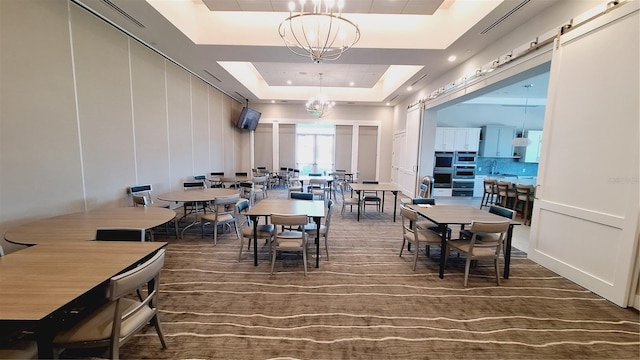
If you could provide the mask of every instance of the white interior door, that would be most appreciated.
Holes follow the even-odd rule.
[[[394,135],[393,143],[392,158],[392,167],[391,180],[395,185],[399,185],[399,177],[400,159],[404,156],[405,136],[405,131]]]
[[[418,159],[418,152],[421,133],[420,132],[420,126],[422,106],[416,106],[408,110],[407,114],[405,138],[403,155],[399,160],[398,181],[398,185],[401,191],[406,195],[410,197],[414,197],[416,193],[417,183]]]
[[[638,2],[630,3],[562,36],[554,48],[552,60],[541,156],[531,230],[529,258],[621,306],[627,306],[635,288],[634,279],[635,266],[638,256],[639,178],[639,106],[639,29]]]

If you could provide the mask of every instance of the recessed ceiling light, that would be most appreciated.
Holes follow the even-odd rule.
[[[292,81],[291,80],[287,80],[287,84],[290,85],[292,84]]]
[[[448,57],[448,61],[451,62],[455,61],[457,58],[455,55],[452,55]]]
[[[275,103],[275,100],[271,100],[271,103]]]
[[[390,102],[388,102],[387,101],[386,106],[390,106]]]
[[[352,81],[348,84],[351,86],[354,86],[355,83]]]
[[[407,91],[412,91],[413,89],[413,87],[412,86],[408,86],[407,89]]]

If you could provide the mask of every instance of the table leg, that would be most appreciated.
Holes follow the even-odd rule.
[[[356,192],[358,196],[358,204],[357,221],[361,220],[360,219],[360,215],[361,199],[361,191],[356,191]]]
[[[396,218],[397,202],[397,196],[398,192],[396,191],[392,191],[392,192],[394,196],[394,205],[393,218],[393,222],[396,222]]]
[[[508,279],[509,277],[510,262],[511,252],[512,240],[513,228],[514,224],[510,224],[510,225],[507,232],[506,242],[505,248],[503,249],[505,261],[504,265],[503,276],[504,279]]]
[[[384,212],[385,195],[385,192],[383,189],[382,193],[382,197],[381,212]]]
[[[447,230],[448,224],[439,224],[439,230],[441,234],[441,249],[439,269],[439,278],[443,279],[444,277],[444,270],[446,257],[447,235]]]
[[[258,259],[257,242],[257,238],[258,230],[257,232],[258,224],[258,216],[250,216],[250,218],[253,222],[253,232],[254,252],[254,266],[258,266]]]
[[[186,230],[188,228],[195,225],[197,222],[198,224],[198,202],[196,201],[192,203],[194,203],[195,213],[195,219],[192,223],[188,225],[184,228],[183,229],[181,233],[181,239],[185,238],[184,237],[184,233]],[[216,231],[216,229],[213,230]]]
[[[316,262],[315,267],[319,269],[320,249],[320,230],[321,224],[320,226],[321,218],[319,217],[313,217],[314,221],[316,224]]]

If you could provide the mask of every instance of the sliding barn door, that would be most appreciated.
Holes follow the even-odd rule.
[[[639,82],[639,27],[638,2],[631,2],[563,35],[557,40],[552,59],[547,107],[545,115],[542,156],[539,168],[530,244],[529,257],[542,265],[621,306],[628,306],[629,297],[635,292],[634,276],[638,254],[639,185]]]

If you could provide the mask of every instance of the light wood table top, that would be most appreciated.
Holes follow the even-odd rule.
[[[8,320],[37,321],[42,319],[97,286],[107,281],[113,276],[134,265],[167,244],[166,242],[131,242],[84,241],[80,242],[65,242],[54,244],[42,244],[17,251],[0,258],[0,288],[2,292],[0,299],[0,320]]]
[[[83,241],[95,239],[96,229],[102,227],[149,229],[163,224],[173,219],[176,214],[173,210],[155,207],[120,207],[114,208],[94,210],[86,212],[75,213],[40,219],[9,229],[4,236],[7,241],[18,244],[29,245],[52,243],[57,243],[65,241]]]
[[[251,208],[246,214],[250,216],[268,216],[273,213],[282,214],[304,214],[310,217],[317,217],[321,218],[325,216],[324,209],[324,201],[318,200],[314,200],[280,199],[263,199]]]
[[[213,201],[216,197],[237,194],[240,192],[236,189],[216,188],[209,188],[203,189],[197,188],[199,189],[182,190],[178,190],[158,195],[159,200],[174,202],[190,202]]]

